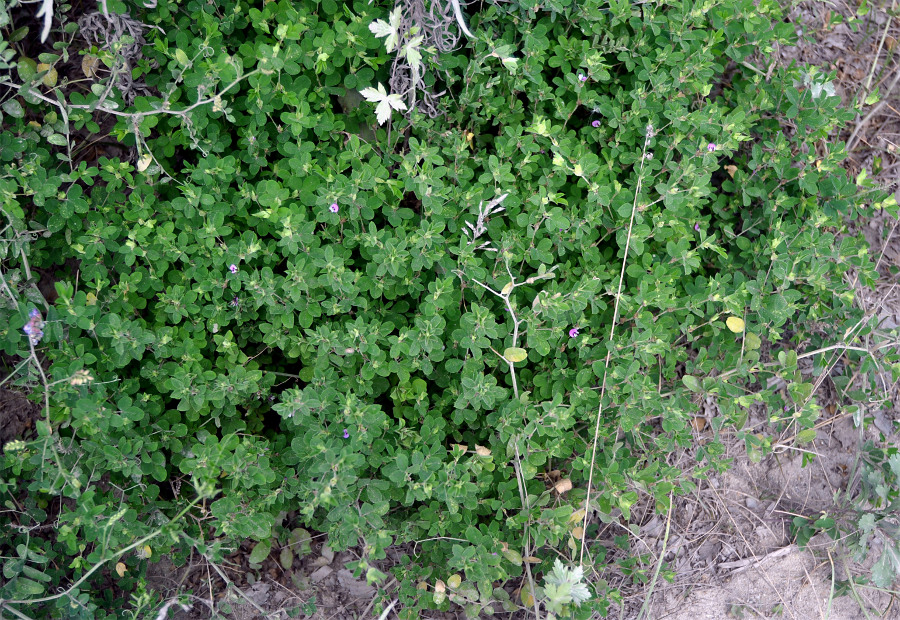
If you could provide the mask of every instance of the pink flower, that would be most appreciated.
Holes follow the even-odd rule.
[[[343,429],[343,437],[344,439],[348,439],[350,436],[348,430],[347,428]]]
[[[695,231],[700,231],[700,227],[699,223],[696,223],[694,227]]]
[[[575,338],[579,333],[579,329],[577,328],[573,328],[568,331],[570,339],[571,338]]]
[[[339,207],[337,203],[335,202],[336,203],[332,203],[332,204],[329,208],[332,213],[338,213],[339,209]]]
[[[232,274],[236,274],[238,272],[238,268],[235,264],[231,264],[230,266],[229,264],[229,269]]]
[[[707,146],[708,153],[709,152],[713,152],[717,149],[717,145],[714,143],[709,143]]]
[[[599,120],[595,120],[590,124],[595,128],[599,128],[601,124]]]
[[[44,335],[43,329],[44,325],[40,312],[36,309],[32,309],[29,314],[29,322],[22,328],[24,333],[28,336],[32,345],[37,345]]]
[[[578,80],[583,83],[587,81],[588,80],[587,76],[584,75],[580,73],[578,75]]]

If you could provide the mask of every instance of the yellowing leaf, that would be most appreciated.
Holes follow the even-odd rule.
[[[523,587],[520,593],[520,597],[522,602],[526,607],[530,607],[534,605],[534,598],[528,586],[523,586]]]
[[[41,79],[44,85],[51,88],[56,85],[58,78],[58,74],[57,70],[46,63],[38,63],[37,68],[38,72],[42,72],[47,71],[47,74]]]
[[[100,58],[91,54],[85,54],[82,60],[81,67],[83,72],[86,77],[91,78],[97,76],[97,70],[100,64]]]
[[[180,49],[175,49],[175,58],[178,63],[186,67],[189,63],[189,60],[185,52]]]
[[[136,556],[141,559],[149,559],[152,555],[152,550],[149,545],[145,545],[136,549],[135,552]]]
[[[116,573],[118,574],[120,578],[125,576],[123,575],[127,572],[127,568],[125,564],[121,562],[118,562],[115,566]]]
[[[554,489],[557,493],[562,494],[574,488],[570,479],[566,478],[561,480],[554,485]]]
[[[726,325],[730,331],[735,333],[739,333],[743,332],[745,327],[745,323],[743,319],[731,316],[726,319]]]
[[[476,454],[481,457],[490,457],[492,453],[490,449],[482,446],[476,445],[475,450]]]
[[[516,362],[524,361],[527,357],[527,352],[525,349],[516,347],[510,347],[505,350],[503,355],[505,359],[515,363]]]
[[[503,556],[514,565],[521,565],[523,561],[522,555],[518,552],[514,550],[505,547],[502,551]]]
[[[505,285],[501,291],[502,296],[507,296],[512,291],[514,287],[514,283],[511,281]]]
[[[136,168],[138,172],[144,172],[149,166],[152,161],[152,156],[148,153],[141,156],[137,163]]]
[[[443,581],[437,580],[435,584],[435,589],[434,593],[433,598],[435,604],[440,605],[446,598],[446,587]]]
[[[802,444],[812,442],[816,437],[816,429],[805,429],[797,434],[797,439],[798,443]]]
[[[447,584],[450,588],[454,589],[458,588],[461,584],[462,580],[460,574],[454,574],[447,579]]]
[[[733,165],[725,165],[724,168],[731,178],[734,178],[735,173],[737,172],[737,166]]]

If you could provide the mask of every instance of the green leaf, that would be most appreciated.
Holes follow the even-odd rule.
[[[510,347],[504,350],[504,357],[513,363],[523,361],[527,358],[527,352],[525,349],[516,347]]]
[[[9,36],[9,42],[13,43],[18,42],[24,39],[27,35],[29,31],[29,26],[23,26],[13,31]]]
[[[43,582],[50,582],[52,579],[52,577],[43,572],[32,567],[27,564],[22,566],[22,570],[23,574],[32,579]]]
[[[745,335],[745,346],[748,351],[753,351],[759,349],[761,345],[761,340],[758,335],[752,332],[747,332]]]
[[[266,539],[268,540],[261,541],[255,545],[249,557],[250,563],[257,564],[261,564],[268,556],[271,550],[271,539]]]
[[[798,433],[796,438],[798,443],[803,444],[808,443],[814,440],[817,434],[815,429],[805,429]]]
[[[512,563],[517,566],[521,565],[523,561],[522,555],[518,552],[512,549],[507,548],[507,549],[502,550],[502,554],[506,559]]]
[[[61,134],[54,133],[47,137],[47,141],[51,144],[59,146],[67,146],[67,141],[65,136]]]
[[[4,112],[15,118],[20,118],[24,117],[24,110],[20,104],[17,99],[13,98],[8,100],[2,104],[2,108]]]
[[[27,578],[20,577],[14,581],[14,590],[16,594],[16,597],[26,598],[40,595],[44,593],[45,589],[42,584]]]
[[[281,549],[279,557],[279,561],[282,567],[286,570],[290,570],[293,562],[294,556],[293,552],[290,547],[286,546]]]
[[[697,378],[693,376],[689,375],[684,375],[682,379],[683,382],[686,387],[693,392],[700,392],[701,388],[700,384]]]
[[[175,58],[177,62],[183,66],[187,66],[189,63],[189,59],[186,53],[182,49],[178,48],[175,51]]]

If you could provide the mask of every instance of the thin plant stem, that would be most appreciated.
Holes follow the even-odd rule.
[[[665,533],[662,546],[656,567],[642,606],[637,618],[639,620],[643,618],[649,607],[651,597],[655,588],[667,548],[667,543],[669,539],[672,516],[674,512],[674,507],[672,504],[673,492],[669,493],[669,513],[667,519]]]
[[[628,256],[633,229],[635,215],[642,186],[643,175],[649,142],[653,135],[653,126],[648,125],[642,152],[641,161],[630,218],[627,236],[614,305],[614,312],[610,328],[610,334],[607,353],[605,360],[599,406],[596,418],[589,470],[589,477],[584,507],[584,514],[582,528],[582,542],[579,559],[579,565],[584,566],[584,554],[587,541],[587,528],[590,511],[590,502],[597,448],[609,365],[614,344],[614,336],[616,324],[619,316],[619,308]]]

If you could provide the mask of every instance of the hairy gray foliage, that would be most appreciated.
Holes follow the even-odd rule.
[[[457,17],[454,8],[454,3],[446,0],[397,0],[395,7],[402,8],[402,16],[399,30],[402,34],[400,43],[401,47],[415,36],[424,36],[421,48],[433,48],[442,53],[452,51],[458,44],[460,35],[456,30]],[[415,108],[433,118],[441,115],[436,101],[443,93],[432,93],[425,84],[422,71],[411,66],[404,55],[397,53],[394,59],[389,83],[391,92],[403,94],[407,101],[407,115]],[[410,34],[414,26],[416,30]]]
[[[133,81],[131,70],[135,62],[142,57],[142,49],[146,42],[143,36],[146,25],[126,15],[91,12],[81,16],[78,21],[79,31],[85,41],[102,49],[114,52],[116,57],[116,65],[111,69],[114,77],[112,81],[121,93],[126,105],[132,104],[136,96],[151,94],[145,83]],[[130,40],[122,41],[127,36]]]

